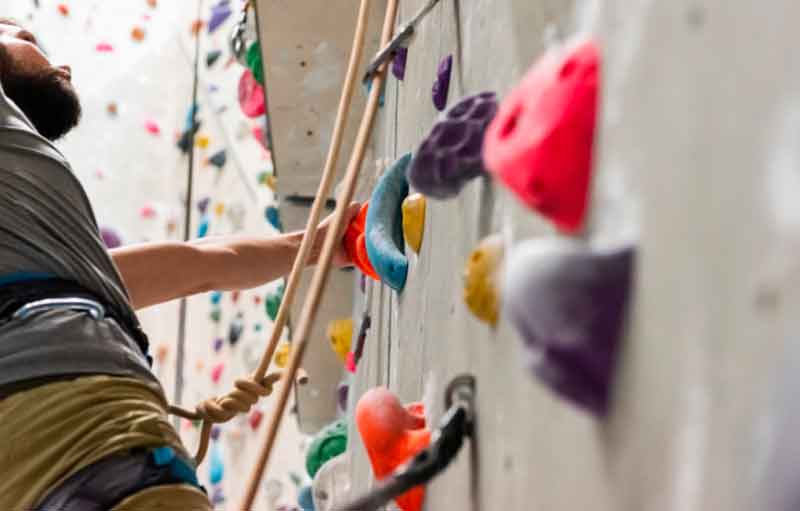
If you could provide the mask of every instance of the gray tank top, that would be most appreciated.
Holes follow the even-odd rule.
[[[138,324],[122,279],[101,240],[93,211],[83,188],[64,157],[53,144],[38,134],[27,118],[5,94],[0,83],[0,283],[11,280],[25,280],[26,275],[47,275],[76,282],[108,303],[134,324]],[[62,375],[105,374],[143,378],[157,382],[136,342],[113,319],[95,320],[85,313],[61,310],[40,313],[27,319],[11,321],[0,326],[0,387],[19,382]]]

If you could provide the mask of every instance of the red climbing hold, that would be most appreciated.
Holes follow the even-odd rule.
[[[255,408],[251,413],[248,420],[251,428],[254,432],[258,429],[262,421],[263,417],[263,412]]]
[[[239,102],[242,110],[245,115],[250,118],[254,118],[266,114],[266,104],[264,90],[262,86],[256,81],[252,72],[247,68],[240,79],[238,90]]]
[[[538,211],[566,232],[576,232],[582,228],[586,214],[595,128],[601,55],[597,44],[592,39],[583,39],[566,47],[552,50],[543,56],[532,68],[519,86],[508,96],[488,130],[484,144],[484,159],[487,168],[513,191],[523,203]]]
[[[413,403],[404,408],[394,394],[382,386],[369,391],[360,399],[355,412],[356,423],[369,457],[376,479],[381,480],[389,476],[397,469],[429,446],[431,435],[425,424],[424,407],[421,403]],[[420,511],[424,498],[424,487],[418,486],[397,498],[396,502],[401,511]]]
[[[348,226],[343,241],[346,252],[357,268],[378,282],[380,279],[370,261],[367,254],[365,239],[365,231],[366,219],[368,211],[369,203],[365,202],[362,206],[357,216],[351,222]]]

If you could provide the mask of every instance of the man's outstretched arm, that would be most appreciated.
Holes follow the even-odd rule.
[[[118,248],[110,252],[123,278],[135,309],[140,309],[186,296],[214,290],[236,290],[253,288],[285,276],[290,272],[302,240],[303,232],[296,232],[268,238],[240,236],[206,238],[185,243],[177,242],[146,243]],[[308,264],[315,264],[319,256],[331,217],[320,224]],[[333,263],[340,266],[350,263],[341,246]],[[355,204],[348,209],[348,221],[358,213],[359,206]]]

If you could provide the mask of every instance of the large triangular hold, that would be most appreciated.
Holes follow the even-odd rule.
[[[552,49],[536,63],[516,89],[508,95],[487,132],[483,150],[486,167],[492,174],[513,191],[522,202],[547,218],[563,231],[576,232],[583,228],[587,207],[596,119],[601,60],[599,48],[592,39],[584,39],[565,46]]]
[[[611,250],[595,250],[581,242],[561,239],[537,239],[523,242],[514,248],[507,261],[503,282],[503,307],[522,338],[527,352],[527,363],[531,371],[556,394],[600,417],[607,412],[617,355],[623,333],[628,300],[633,280],[635,249],[631,245]]]

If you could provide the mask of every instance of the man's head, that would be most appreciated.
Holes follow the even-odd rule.
[[[71,69],[67,66],[53,66],[38,44],[33,34],[23,28],[13,20],[0,17],[0,83],[7,97],[13,101],[26,115],[41,135],[51,140],[56,140],[64,135],[77,125],[81,114],[80,102],[71,82]]]

